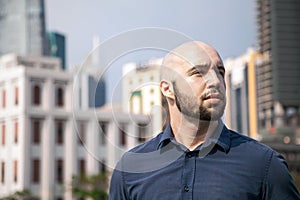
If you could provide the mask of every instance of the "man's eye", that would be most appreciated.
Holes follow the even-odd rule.
[[[201,76],[204,74],[200,71],[196,70],[192,72],[192,75]]]
[[[225,75],[225,71],[223,70],[219,70],[219,72],[223,78]]]

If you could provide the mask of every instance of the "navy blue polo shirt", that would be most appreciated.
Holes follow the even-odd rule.
[[[254,140],[226,128],[222,121],[212,137],[204,143],[192,151],[175,141],[170,125],[163,132],[153,139],[125,153],[114,170],[111,181],[109,198],[112,200],[141,200],[158,199],[187,200],[191,199],[214,200],[220,199],[231,200],[293,200],[300,199],[299,195],[290,175],[285,161],[279,154],[268,147]]]

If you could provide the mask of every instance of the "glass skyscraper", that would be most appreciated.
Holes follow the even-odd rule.
[[[47,47],[45,27],[45,17],[44,0],[0,0],[0,56],[4,54],[11,53],[15,53],[19,55],[26,56],[34,56],[47,55]]]
[[[48,38],[49,56],[56,57],[60,58],[61,62],[61,66],[63,70],[64,69],[66,68],[66,47],[65,36],[62,34],[55,32],[48,32],[47,34]]]

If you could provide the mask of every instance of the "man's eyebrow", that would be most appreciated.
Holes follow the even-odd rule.
[[[207,71],[207,70],[209,66],[205,64],[201,65],[196,65],[191,68],[188,69],[186,73],[187,74],[189,74],[195,71]]]

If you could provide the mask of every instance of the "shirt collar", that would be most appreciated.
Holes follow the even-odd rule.
[[[173,139],[174,139],[174,137],[170,124],[168,124],[164,130],[160,139],[159,142],[157,149],[159,149],[163,147],[167,144]]]
[[[216,138],[213,139],[215,140],[217,145],[218,145],[227,153],[230,149],[231,139],[230,132],[222,121],[220,119],[219,124],[219,125],[217,129],[214,134],[218,137]],[[221,134],[218,134],[218,132],[221,132]]]
[[[208,138],[210,139],[204,143],[203,144],[203,145],[207,146],[211,144],[212,143],[216,144],[223,149],[226,153],[229,151],[230,147],[231,140],[230,139],[230,133],[229,131],[223,122],[220,119],[219,124],[216,130],[213,134],[212,137]],[[157,149],[161,149],[163,147],[171,141],[174,140],[174,136],[170,124],[166,126],[165,130],[164,130],[160,139],[159,142]]]

